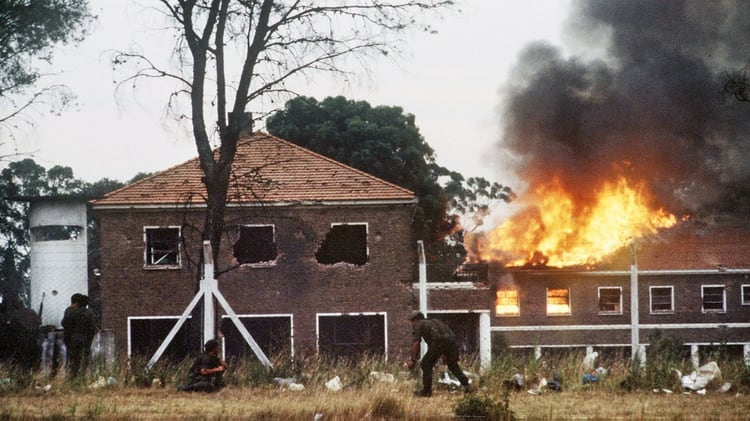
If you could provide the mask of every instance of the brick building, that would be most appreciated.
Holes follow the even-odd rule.
[[[220,256],[215,256],[220,291],[267,355],[279,352],[348,355],[368,353],[387,357],[407,352],[410,339],[409,313],[417,306],[412,284],[416,275],[416,244],[412,234],[412,218],[416,202],[414,193],[265,133],[256,133],[240,141],[234,165],[225,220],[227,225]],[[193,159],[113,192],[92,204],[101,227],[101,274],[102,328],[113,330],[119,354],[151,356],[196,293],[200,271],[201,235],[205,204],[198,159]],[[190,317],[166,351],[166,355],[178,358],[199,347],[200,317]],[[248,354],[249,349],[224,313],[217,324],[224,337],[228,356]]]
[[[719,345],[734,350],[739,355],[750,357],[750,231],[743,226],[684,222],[655,236],[638,239],[634,250],[626,247],[595,267],[558,269],[546,268],[512,268],[488,267],[488,276],[495,295],[491,331],[502,336],[510,347],[533,348],[537,350],[574,347],[624,349],[628,352],[643,352],[654,331],[680,338],[697,359],[700,352]]]

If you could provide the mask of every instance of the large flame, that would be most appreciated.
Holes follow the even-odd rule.
[[[632,185],[624,176],[613,182],[603,182],[588,205],[577,205],[570,194],[565,191],[557,180],[551,180],[549,184],[536,188],[527,200],[535,203],[488,233],[484,242],[474,251],[480,254],[474,258],[482,261],[503,260],[508,266],[539,265],[559,267],[589,265],[595,264],[636,238],[657,232],[661,228],[673,226],[676,222],[676,217],[663,209],[651,207],[644,183]]]

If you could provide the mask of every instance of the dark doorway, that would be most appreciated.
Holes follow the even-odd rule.
[[[479,351],[479,313],[429,313],[428,317],[440,320],[446,323],[455,333],[461,354],[473,354]]]
[[[347,315],[319,316],[319,349],[321,354],[335,358],[342,357],[347,358],[368,355],[385,355],[385,315],[377,314],[375,315]]]

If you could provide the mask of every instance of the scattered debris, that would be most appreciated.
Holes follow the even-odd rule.
[[[582,384],[596,383],[607,374],[607,370],[603,367],[599,367],[595,370],[593,370],[589,373],[584,373],[582,380]]]
[[[525,381],[524,382],[524,377],[521,373],[516,373],[508,380],[504,380],[503,383],[505,387],[512,390],[519,391],[523,389]]]
[[[732,387],[732,384],[728,382],[725,382],[718,390],[719,393],[726,393],[730,391]]]
[[[154,378],[152,381],[152,382],[151,386],[155,388],[158,387],[162,387],[162,383],[161,379],[157,378]]]
[[[715,362],[710,362],[693,371],[690,375],[683,375],[679,370],[675,370],[680,380],[681,384],[684,389],[688,389],[692,391],[698,391],[702,390],[714,379],[720,377],[721,372],[718,366]]]
[[[305,388],[306,387],[302,384],[296,383],[292,383],[288,385],[288,390],[293,391],[303,391]]]
[[[582,365],[585,372],[589,372],[595,369],[595,363],[598,356],[598,352],[592,352],[587,354],[586,354],[583,360]]]
[[[296,378],[294,377],[286,378],[276,377],[272,379],[274,383],[281,387],[287,387],[291,385],[292,384],[296,383]]]
[[[370,373],[370,377],[375,380],[377,381],[391,383],[395,382],[395,378],[392,374],[374,371]]]
[[[336,392],[340,391],[343,387],[339,376],[335,376],[334,378],[325,383],[326,388],[330,391],[332,392]]]
[[[323,418],[323,414],[321,413],[316,413],[314,416],[313,421],[321,421]]]
[[[117,380],[113,377],[109,377],[105,379],[102,375],[96,381],[92,382],[89,386],[90,389],[97,389],[105,387],[112,386],[117,384]],[[161,384],[161,382],[158,378],[153,380],[155,381],[159,380],[157,384]]]
[[[437,380],[438,384],[446,385],[450,390],[455,390],[462,387],[460,381],[455,378],[448,370],[444,371],[444,372],[442,377]],[[473,379],[478,377],[474,373],[465,371],[463,373],[467,376],[470,386],[473,382]]]
[[[51,384],[48,384],[44,386],[35,386],[35,389],[43,393],[46,393],[51,390],[52,386]]]

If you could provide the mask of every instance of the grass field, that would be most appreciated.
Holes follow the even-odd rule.
[[[71,418],[94,419],[238,419],[261,420],[313,420],[316,414],[322,414],[322,420],[396,419],[413,420],[442,420],[454,419],[454,407],[463,395],[440,390],[431,398],[411,397],[412,384],[393,385],[377,385],[332,393],[318,388],[313,388],[299,392],[270,388],[229,387],[216,394],[188,394],[175,392],[173,388],[142,388],[120,387],[98,390],[71,390],[40,392],[25,391],[0,397],[0,419],[64,419]],[[645,392],[626,393],[592,390],[531,395],[523,391],[510,395],[510,409],[518,419],[541,420],[575,419],[672,420],[733,420],[750,419],[750,396],[739,394],[684,395],[679,393],[670,395]],[[478,394],[487,394],[502,398],[500,391],[480,390]]]
[[[750,420],[750,370],[740,361],[718,360],[723,374],[707,386],[704,394],[684,393],[672,367],[686,371],[686,362],[654,359],[642,368],[636,369],[627,361],[616,360],[602,361],[609,374],[593,384],[582,384],[581,352],[570,352],[536,361],[524,356],[507,355],[495,360],[491,369],[473,378],[478,391],[470,397],[439,384],[431,398],[414,397],[412,392],[421,386],[417,373],[411,373],[398,364],[372,359],[353,364],[313,360],[277,363],[271,372],[253,363],[231,363],[226,388],[215,394],[200,394],[177,392],[176,387],[185,376],[188,364],[158,366],[146,373],[134,363],[126,369],[116,369],[102,375],[118,380],[109,386],[95,388],[89,387],[99,376],[93,372],[81,381],[69,382],[62,375],[50,380],[42,373],[20,373],[12,368],[0,367],[0,420],[31,419],[99,419],[108,420],[191,419],[309,420],[367,420],[479,420],[483,419],[570,420],[612,419],[623,420]],[[457,404],[488,402],[503,409],[492,416],[463,418],[456,417]],[[529,393],[543,377],[549,378],[553,371],[564,384],[561,392],[544,389],[538,394]],[[292,391],[275,385],[272,377],[292,377],[305,386],[302,391]],[[509,392],[504,385],[515,373],[522,373],[527,382],[519,391]],[[341,378],[344,388],[336,392],[329,391],[324,383],[337,375]],[[393,375],[393,382],[377,380],[369,374],[374,371]],[[462,365],[470,371],[479,372],[478,367],[469,360]],[[718,388],[727,383],[732,385],[728,392],[720,393]],[[438,367],[436,378],[442,374],[444,367]]]

